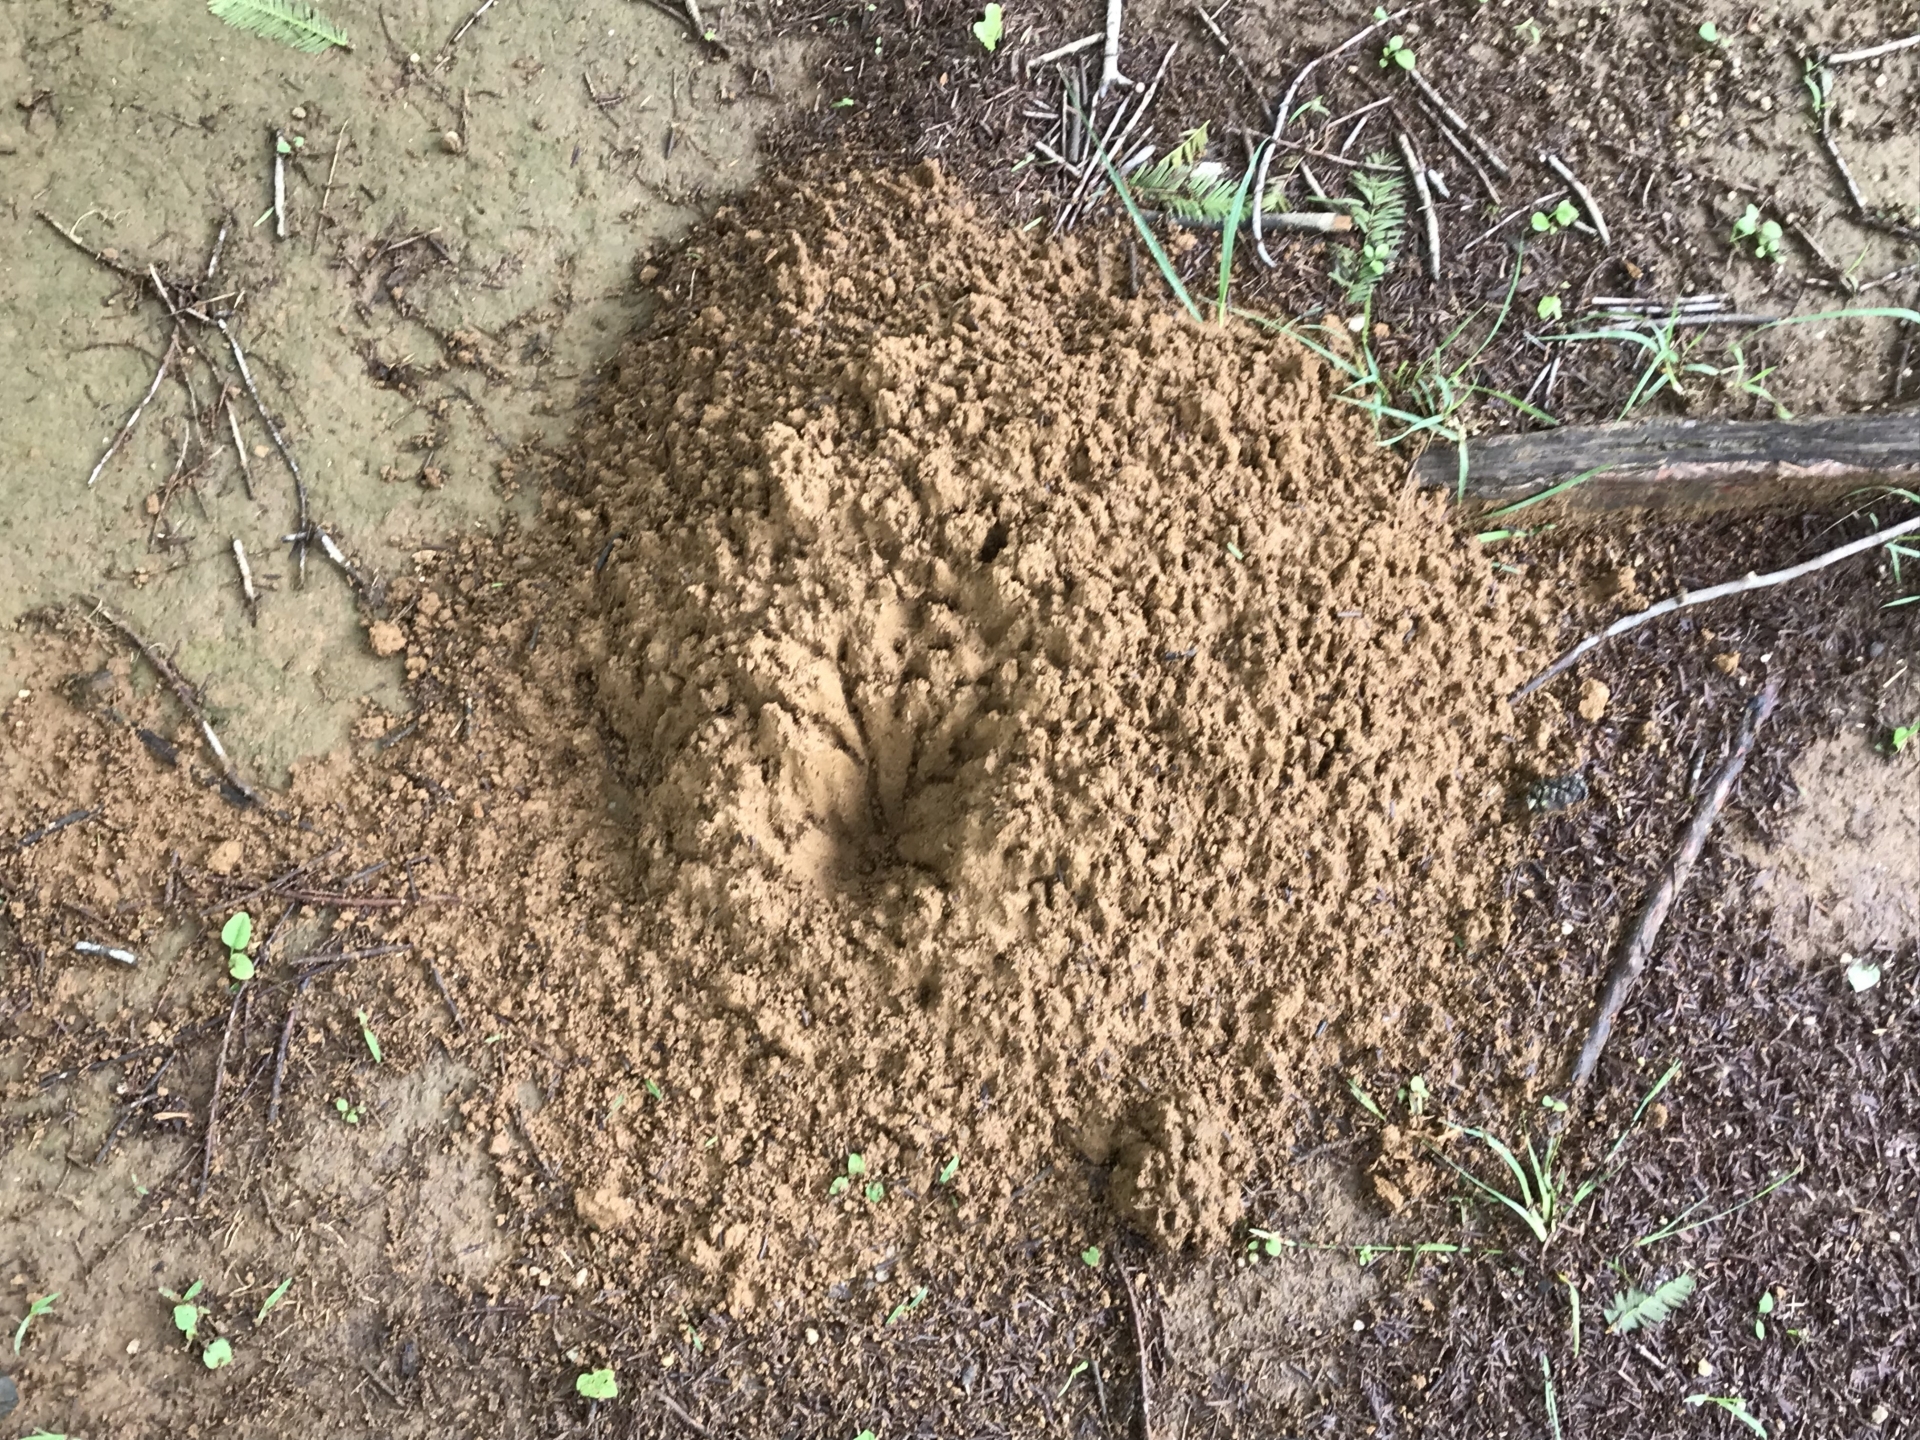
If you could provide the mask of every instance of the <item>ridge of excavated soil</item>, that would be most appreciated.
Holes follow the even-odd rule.
[[[70,943],[103,928],[135,947],[249,905],[264,936],[290,914],[309,948],[413,947],[319,967],[307,1008],[376,966],[393,1009],[380,1032],[391,1065],[447,1045],[486,1080],[461,1104],[524,1212],[577,1212],[601,1274],[638,1276],[665,1259],[689,1262],[738,1311],[825,1286],[902,1287],[922,1237],[1099,1236],[1117,1220],[1170,1247],[1220,1247],[1235,1227],[1249,1157],[1293,1136],[1303,1098],[1339,1063],[1392,1057],[1441,1077],[1505,924],[1498,883],[1516,850],[1512,689],[1526,617],[1487,561],[1406,478],[1312,356],[1248,325],[1193,325],[1130,295],[1125,249],[1105,241],[1036,242],[981,223],[929,165],[905,178],[782,181],[638,273],[658,294],[651,319],[608,369],[573,460],[546,477],[543,522],[413,556],[371,638],[384,654],[404,648],[414,714],[365,720],[359,750],[300,766],[277,815],[231,809],[195,772],[190,729],[99,652],[77,611],[53,621],[45,642],[86,680],[12,705],[0,825],[21,834],[78,805],[100,813],[1,860],[15,926],[55,972],[93,966]],[[118,1047],[108,1015],[63,1020],[79,1046]],[[277,982],[296,945],[268,940],[260,974]],[[94,896],[54,895],[53,876],[93,874]],[[219,963],[208,959],[206,1014],[225,1012]]]

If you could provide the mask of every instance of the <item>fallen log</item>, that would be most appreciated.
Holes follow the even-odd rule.
[[[1887,484],[1920,491],[1920,409],[1899,412],[1786,421],[1671,420],[1579,426],[1474,439],[1468,445],[1467,499],[1483,509],[1513,504],[1588,471],[1599,472],[1536,508],[1543,519],[1548,508],[1588,513],[1677,508],[1697,512],[1825,505],[1863,487]],[[1453,445],[1432,446],[1416,464],[1421,485],[1447,489],[1458,484],[1458,458]]]

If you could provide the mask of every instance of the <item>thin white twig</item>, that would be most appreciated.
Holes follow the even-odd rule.
[[[1750,572],[1744,577],[1695,592],[1682,592],[1620,619],[1604,630],[1588,637],[1513,694],[1511,700],[1516,703],[1560,675],[1605,640],[1618,637],[1666,614],[1729,596],[1785,583],[1815,572],[1920,529],[1920,514],[1791,567],[1762,575]]]
[[[1912,47],[1920,44],[1920,34],[1911,36],[1867,48],[1829,56],[1825,63],[1832,64],[1846,64],[1872,59]]]
[[[1124,0],[1108,0],[1101,78],[1096,94],[1096,102],[1115,86],[1129,87],[1132,83],[1122,76],[1119,68],[1120,38]]]
[[[128,966],[136,966],[138,962],[138,955],[131,951],[94,942],[82,940],[74,943],[74,950],[79,953],[101,955]]]
[[[1610,234],[1603,216],[1593,196],[1569,168],[1555,155],[1543,151],[1541,160],[1564,181],[1585,210],[1603,247],[1611,248]]]
[[[451,51],[471,27],[492,7],[496,0],[483,0],[482,4],[467,16],[448,41],[447,49]]]
[[[249,463],[238,425],[231,399],[224,399],[224,407],[229,420],[233,443],[243,479],[243,484],[249,500],[255,499],[252,483]]]
[[[258,602],[258,593],[255,586],[249,562],[242,541],[235,536],[232,540],[232,548],[237,564],[243,595],[250,611]]]
[[[122,446],[131,434],[147,405],[152,401],[173,361],[178,346],[178,332],[176,331],[169,344],[150,386],[144,397],[134,408],[88,477],[87,486],[92,489],[106,465]]]
[[[1437,213],[1425,169],[1415,151],[1409,135],[1404,130],[1396,132],[1397,144],[1412,182],[1422,210],[1427,241],[1429,277],[1437,284],[1441,269],[1440,240]]]
[[[1452,127],[1477,149],[1496,173],[1503,179],[1510,179],[1511,171],[1484,139],[1477,134],[1458,113],[1451,108],[1420,71],[1416,68],[1409,72],[1409,77],[1427,100]]]
[[[1038,57],[1030,63],[1029,68],[1036,68],[1072,56],[1101,43],[1105,37],[1104,32],[1097,32],[1058,47]]]
[[[1391,25],[1418,7],[1422,0],[1417,0],[1361,29],[1333,49],[1311,59],[1297,72],[1276,109],[1270,139],[1279,141],[1289,120],[1292,101],[1309,74],[1319,65],[1358,45],[1370,36]],[[1264,244],[1262,221],[1268,171],[1275,148],[1270,145],[1262,154],[1252,187],[1253,203],[1251,232],[1260,261],[1271,269],[1276,263]]]
[[[273,133],[273,205],[276,238],[283,241],[287,238],[287,228],[285,194],[285,160],[288,148],[284,135],[277,131]]]

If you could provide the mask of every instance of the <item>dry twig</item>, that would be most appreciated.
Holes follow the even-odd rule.
[[[1127,87],[1133,84],[1121,74],[1119,67],[1120,37],[1123,15],[1124,0],[1108,0],[1100,82],[1095,95],[1095,104],[1115,85]]]
[[[1512,695],[1512,702],[1521,700],[1556,678],[1601,643],[1675,611],[1734,595],[1793,581],[1920,529],[1920,514],[1815,557],[1796,566],[1762,575],[1751,572],[1742,578],[1695,592],[1682,591],[1641,611],[1625,616],[1604,630],[1586,638]]]
[[[196,1199],[204,1199],[209,1184],[211,1166],[217,1143],[219,1108],[225,1081],[228,1054],[242,997],[248,991],[244,982],[234,993],[217,1059],[209,1110],[205,1128],[202,1163],[196,1193]]]
[[[177,700],[196,722],[225,782],[249,802],[257,805],[261,803],[258,795],[240,776],[201,706],[196,693],[168,658],[143,638],[125,621],[94,597],[83,595],[80,599],[92,616],[106,623],[136,648],[173,691]]]
[[[177,352],[179,336],[177,329],[169,343],[146,394],[134,408],[112,440],[88,477],[87,486],[92,488],[107,464],[123,445],[134,429],[146,407],[154,398],[170,367]]]
[[[1426,100],[1441,117],[1482,155],[1495,172],[1503,179],[1511,178],[1510,169],[1492,149],[1490,145],[1450,106],[1417,68],[1408,72],[1410,78]]]
[[[1593,1075],[1611,1030],[1637,979],[1643,973],[1669,911],[1698,858],[1711,829],[1739,777],[1753,747],[1758,731],[1774,710],[1781,685],[1777,675],[1769,680],[1746,708],[1735,745],[1713,779],[1674,856],[1623,940],[1618,956],[1609,971],[1599,1006],[1574,1067],[1571,1082],[1573,1089],[1583,1088]]]
[[[1431,279],[1438,283],[1441,267],[1440,240],[1437,214],[1426,172],[1414,149],[1410,138],[1403,129],[1396,132],[1396,142],[1406,166],[1422,211],[1427,242],[1428,273]]]
[[[1826,64],[1846,64],[1873,59],[1920,44],[1920,34],[1857,50],[1826,57]]]
[[[1581,204],[1592,224],[1603,247],[1611,248],[1610,234],[1602,213],[1591,193],[1565,164],[1557,156],[1544,151],[1540,158],[1568,187]]]
[[[1319,65],[1348,51],[1417,8],[1421,0],[1406,5],[1361,29],[1333,49],[1311,59],[1294,76],[1275,111],[1270,139],[1278,143],[1289,121],[1293,99],[1307,78]],[[1251,190],[1255,200],[1252,209],[1252,234],[1260,261],[1271,269],[1276,263],[1264,244],[1262,221],[1263,206],[1259,201],[1266,193],[1267,174],[1275,147],[1269,146],[1263,151]]]

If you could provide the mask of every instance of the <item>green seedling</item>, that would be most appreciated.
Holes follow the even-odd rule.
[[[1766,1317],[1773,1313],[1776,1303],[1772,1291],[1768,1290],[1759,1297],[1756,1308],[1755,1332],[1756,1338],[1764,1340],[1766,1336]]]
[[[1700,39],[1708,45],[1724,45],[1724,40],[1714,21],[1708,20],[1700,24],[1697,32]]]
[[[163,1297],[175,1302],[173,1310],[173,1321],[186,1340],[191,1343],[197,1340],[200,1320],[204,1310],[192,1303],[204,1286],[204,1280],[196,1280],[182,1295],[163,1288],[159,1292]]]
[[[356,1126],[360,1123],[361,1115],[359,1108],[350,1104],[344,1097],[335,1097],[334,1104],[336,1110],[348,1125]]]
[[[1846,979],[1854,993],[1860,994],[1877,987],[1882,977],[1881,968],[1872,962],[1850,955],[1843,955]]]
[[[1686,1397],[1686,1404],[1697,1409],[1710,1403],[1725,1411],[1755,1434],[1764,1438],[1769,1434],[1764,1424],[1747,1409],[1746,1401],[1742,1397],[1696,1394]]]
[[[1697,1282],[1692,1274],[1684,1272],[1649,1292],[1630,1287],[1603,1308],[1609,1334],[1626,1334],[1642,1328],[1652,1328],[1662,1323],[1693,1295]]]
[[[1056,1399],[1063,1399],[1075,1380],[1088,1371],[1089,1361],[1082,1359],[1073,1366],[1056,1395]]]
[[[1553,323],[1557,322],[1563,317],[1563,298],[1557,294],[1551,294],[1540,298],[1536,306],[1536,315],[1542,322]]]
[[[1543,1377],[1544,1401],[1552,1440],[1563,1440],[1563,1436],[1557,1402],[1557,1394],[1549,1359],[1543,1350],[1539,1356]]]
[[[364,1042],[376,1065],[383,1063],[383,1055],[378,1039],[371,1027],[368,1012],[363,1009],[355,1011],[360,1026]]]
[[[879,1440],[876,1432],[870,1429],[862,1429],[854,1438],[854,1440]]]
[[[34,1320],[51,1312],[55,1303],[61,1296],[61,1292],[53,1292],[30,1302],[28,1312],[20,1321],[13,1340],[13,1352],[16,1356],[20,1354],[23,1342]]]
[[[907,1299],[898,1303],[889,1314],[885,1323],[890,1326],[915,1310],[925,1301],[929,1292],[927,1286],[917,1286]]]
[[[1386,42],[1378,62],[1380,68],[1398,67],[1403,70],[1413,70],[1416,65],[1415,53],[1402,35],[1394,35]]]
[[[216,1370],[232,1362],[234,1357],[230,1341],[223,1337],[218,1337],[207,1343],[203,1349],[201,1357],[204,1366],[210,1370]]]
[[[291,138],[276,136],[275,145],[276,153],[284,156],[291,155],[304,148],[305,140],[303,136],[296,135]]]
[[[1895,727],[1891,733],[1890,744],[1893,753],[1899,754],[1916,736],[1920,736],[1920,721],[1910,725]]]
[[[987,3],[984,8],[983,17],[972,24],[972,33],[988,53],[995,52],[1003,34],[1003,7],[996,3]]]
[[[1099,1246],[1093,1244],[1081,1252],[1080,1257],[1084,1264],[1090,1268],[1098,1268],[1102,1262],[1103,1252]]]
[[[844,1195],[863,1177],[867,1175],[867,1164],[863,1154],[851,1151],[847,1157],[843,1174],[835,1178],[829,1188],[829,1196],[836,1198]],[[862,1188],[862,1193],[869,1203],[877,1204],[885,1198],[885,1187],[881,1182],[869,1179]]]
[[[943,1186],[950,1185],[957,1176],[960,1166],[960,1157],[956,1153],[944,1164],[938,1174],[937,1183]]]
[[[664,1102],[664,1094],[660,1086],[653,1080],[649,1078],[643,1083],[650,1097],[657,1102]]]
[[[832,102],[832,108],[850,108],[856,105],[857,101],[851,97],[842,97]]]
[[[1574,224],[1579,215],[1577,207],[1569,199],[1562,199],[1551,212],[1534,211],[1530,218],[1531,228],[1537,233],[1552,235],[1564,230]]]
[[[252,979],[255,972],[253,962],[246,953],[252,937],[252,922],[249,912],[239,911],[225,923],[221,932],[221,940],[228,950],[229,973],[232,979],[242,982]]]
[[[1543,31],[1535,20],[1529,18],[1514,26],[1514,32],[1525,40],[1529,48],[1538,47],[1543,37]]]
[[[255,1325],[259,1325],[276,1306],[280,1303],[289,1292],[295,1277],[289,1276],[280,1283],[268,1296],[256,1314]]]
[[[616,1398],[618,1393],[617,1378],[612,1368],[601,1368],[577,1375],[575,1384],[576,1392],[582,1397],[595,1401],[607,1401]]]
[[[1686,1234],[1728,1217],[1766,1197],[1800,1174],[1803,1167],[1797,1166],[1790,1171],[1781,1173],[1755,1193],[1727,1208],[1698,1220],[1687,1220],[1691,1215],[1707,1203],[1705,1199],[1699,1200],[1671,1220],[1664,1221],[1655,1231],[1634,1241],[1635,1248],[1641,1248]]]
[[[1753,239],[1755,259],[1770,260],[1777,264],[1781,262],[1780,243],[1783,237],[1782,227],[1775,221],[1763,218],[1758,205],[1750,203],[1732,225],[1730,238],[1736,249],[1741,241],[1749,238]]]

